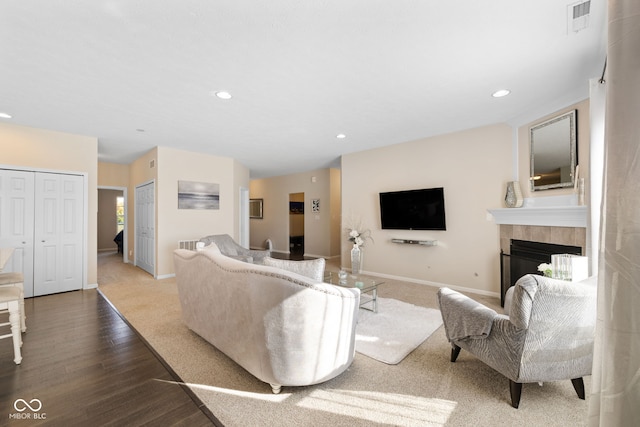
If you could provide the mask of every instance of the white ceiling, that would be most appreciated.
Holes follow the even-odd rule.
[[[592,0],[588,28],[576,33],[567,29],[569,0],[463,0],[457,1],[413,0],[227,0],[0,0],[0,110],[14,117],[4,122],[98,137],[100,162],[128,163],[157,145],[235,158],[250,169],[252,178],[281,175],[338,165],[342,154],[500,122],[514,123],[537,110],[545,114],[588,96],[588,78],[600,77],[606,54],[606,0]],[[234,97],[224,102],[211,94],[223,89]],[[490,94],[505,87],[513,93],[497,100]]]

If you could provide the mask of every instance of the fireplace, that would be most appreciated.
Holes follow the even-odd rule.
[[[500,226],[501,303],[504,304],[504,295],[507,289],[515,283],[522,275],[530,273],[538,273],[537,266],[541,263],[551,263],[551,254],[566,253],[577,255],[587,254],[587,206],[577,205],[579,201],[576,194],[556,196],[542,196],[525,199],[524,207],[515,209],[511,208],[494,209],[489,211]],[[516,253],[512,255],[512,241],[525,241],[533,244],[525,244],[522,250],[516,248]],[[512,271],[512,261],[514,266]]]
[[[515,239],[511,239],[509,254],[501,250],[501,305],[504,306],[504,296],[509,287],[513,286],[518,279],[527,274],[540,274],[537,269],[540,263],[551,263],[551,255],[556,254],[567,254],[582,255],[582,248],[579,246],[566,245],[523,240]]]

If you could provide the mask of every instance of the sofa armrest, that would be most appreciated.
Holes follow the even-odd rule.
[[[495,311],[472,299],[456,291],[446,288],[440,288],[438,292],[438,300],[440,307],[446,334],[449,341],[454,341],[464,339],[481,339],[486,337],[490,334],[494,319],[499,315]]]

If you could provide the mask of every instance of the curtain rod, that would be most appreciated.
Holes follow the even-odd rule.
[[[602,75],[599,81],[600,84],[604,84],[606,82],[604,76],[605,78],[605,74],[607,65],[607,59],[605,56],[605,61],[602,73]]]

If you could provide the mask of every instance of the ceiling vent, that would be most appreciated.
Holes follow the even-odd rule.
[[[568,7],[568,34],[576,33],[582,30],[587,28],[589,24],[590,8],[591,0],[587,0],[576,3],[570,4]]]

